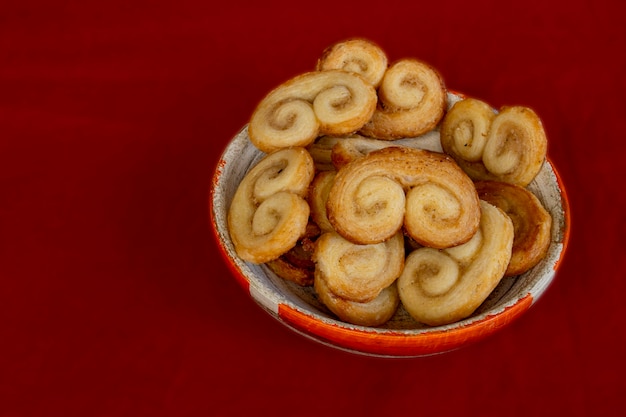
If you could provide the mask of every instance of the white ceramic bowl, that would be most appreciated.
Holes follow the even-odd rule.
[[[213,231],[223,256],[234,277],[256,303],[281,323],[298,333],[323,344],[350,352],[383,357],[413,357],[445,352],[482,339],[504,327],[520,316],[531,307],[544,292],[553,279],[565,251],[569,235],[570,219],[568,204],[563,184],[553,164],[548,159],[538,175],[528,187],[538,198],[553,217],[552,240],[547,256],[535,267],[523,275],[503,279],[484,303],[469,318],[444,326],[431,327],[415,322],[401,306],[393,318],[382,327],[374,328],[348,324],[337,319],[317,300],[312,287],[301,287],[278,277],[264,265],[256,265],[242,261],[236,254],[227,227],[227,213],[233,195],[245,173],[265,155],[250,143],[246,125],[226,147],[218,163],[212,180],[209,199],[209,212]],[[423,148],[441,151],[438,134],[434,132],[424,139]]]

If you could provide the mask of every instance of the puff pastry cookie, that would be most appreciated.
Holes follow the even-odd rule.
[[[534,179],[544,163],[547,151],[547,139],[540,119],[532,109],[521,106],[504,107],[497,113],[483,101],[472,98],[467,98],[454,104],[444,117],[441,126],[441,144],[444,151],[452,157],[468,174],[473,180],[493,180],[512,183],[525,187]]]
[[[477,230],[480,219],[479,199],[473,183],[451,158],[441,153],[403,147],[388,147],[368,154],[346,165],[338,171],[328,197],[327,208],[328,219],[338,233],[352,242],[363,244],[377,243],[386,240],[402,229],[416,241],[423,245],[438,248],[448,247],[466,242]]]
[[[513,184],[493,181],[477,181],[476,186],[479,197],[504,211],[512,220],[514,228],[514,239],[511,259],[505,275],[510,276],[522,274],[537,264],[546,256],[551,240],[552,217],[533,193],[527,189]]]
[[[264,263],[275,259],[294,247],[305,231],[308,223],[310,210],[306,198],[309,186],[315,174],[313,159],[305,148],[288,148],[277,151],[266,156],[261,160],[246,174],[236,190],[228,212],[227,221],[230,234],[237,255],[244,260],[255,263]]]
[[[493,290],[502,278],[510,260],[513,241],[513,223],[506,214],[491,204],[481,201],[482,215],[479,231],[466,243],[456,247],[440,250],[429,248],[421,248],[412,252],[407,256],[404,269],[398,280],[398,289],[401,301],[405,309],[416,321],[432,326],[448,324],[465,318],[471,315]]]

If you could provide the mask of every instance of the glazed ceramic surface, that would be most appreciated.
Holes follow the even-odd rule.
[[[264,310],[289,328],[311,339],[332,347],[360,354],[387,357],[413,357],[445,352],[484,338],[505,326],[520,316],[542,295],[553,279],[566,248],[569,234],[569,210],[564,187],[556,169],[548,158],[538,175],[528,187],[540,200],[553,217],[552,239],[547,256],[536,266],[522,275],[503,279],[481,306],[468,318],[446,326],[431,327],[418,323],[400,306],[394,317],[381,327],[375,328],[358,326],[339,321],[317,298],[312,287],[302,287],[278,277],[264,265],[256,265],[242,261],[236,254],[227,227],[227,213],[233,195],[246,172],[265,155],[250,143],[246,125],[228,144],[219,161],[212,180],[209,201],[209,212],[212,228],[223,256],[233,275],[253,300],[259,304]],[[441,152],[438,130],[434,130],[420,138],[420,148]]]

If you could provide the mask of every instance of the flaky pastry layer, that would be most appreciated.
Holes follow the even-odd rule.
[[[325,171],[319,171],[311,183],[307,199],[310,207],[310,214],[311,218],[318,226],[322,232],[328,232],[335,231],[327,216],[326,204],[330,190],[333,184],[337,172],[333,170],[327,170]]]
[[[512,220],[514,228],[514,239],[511,259],[505,275],[510,276],[522,274],[537,264],[546,256],[551,240],[552,217],[533,193],[527,189],[513,184],[494,181],[477,181],[476,186],[479,197],[504,211]]]
[[[316,293],[323,304],[340,319],[346,322],[363,326],[379,326],[387,322],[395,313],[400,303],[397,287],[395,281],[388,287],[383,289],[373,300],[366,302],[357,302],[348,300],[338,296],[329,289],[324,279],[316,278],[314,281],[314,286]]]

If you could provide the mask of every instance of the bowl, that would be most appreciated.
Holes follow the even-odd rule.
[[[340,321],[318,300],[312,287],[303,287],[278,277],[267,266],[245,262],[236,255],[227,227],[227,213],[232,198],[242,178],[264,155],[250,143],[246,125],[227,144],[217,164],[211,183],[209,197],[209,210],[210,224],[221,254],[233,276],[253,301],[274,318],[288,328],[305,337],[330,347],[357,354],[380,357],[417,357],[441,353],[457,349],[480,340],[502,329],[521,316],[539,299],[553,280],[565,252],[569,236],[570,224],[569,206],[563,183],[552,161],[548,158],[537,176],[528,187],[540,200],[553,218],[551,242],[547,255],[539,264],[522,275],[503,278],[493,292],[470,317],[452,324],[437,326],[426,326],[413,320],[402,306],[386,324],[380,327],[364,327]],[[441,152],[438,133],[434,131],[423,140],[423,148]]]

